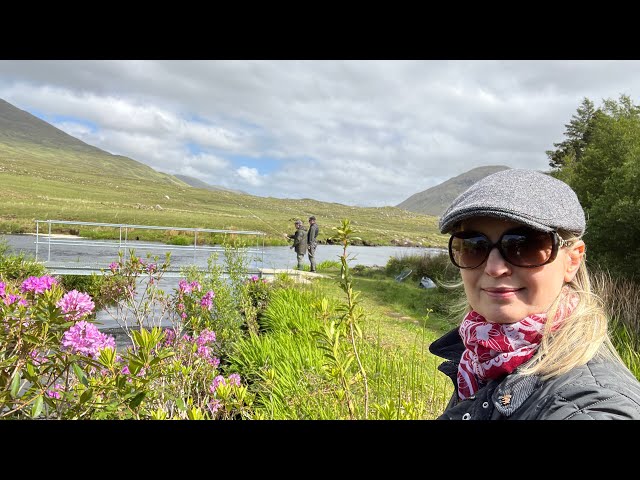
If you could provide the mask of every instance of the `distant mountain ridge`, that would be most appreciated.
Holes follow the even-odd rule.
[[[178,174],[174,174],[175,177],[189,185],[195,188],[201,188],[209,190],[220,191],[224,191],[246,195],[248,195],[248,193],[239,190],[235,190],[209,184],[203,181],[193,177],[185,175]]]
[[[473,184],[483,178],[491,174],[508,169],[511,167],[500,166],[484,166],[475,168],[448,180],[438,185],[413,195],[396,206],[398,208],[413,212],[436,216],[441,216],[454,199]]]

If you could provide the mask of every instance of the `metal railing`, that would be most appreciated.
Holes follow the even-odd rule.
[[[107,223],[58,220],[36,220],[35,259],[41,254],[40,247],[46,248],[46,260],[41,260],[46,264],[51,264],[51,246],[77,246],[99,248],[113,248],[117,251],[126,250],[132,248],[144,250],[193,252],[193,262],[196,263],[197,254],[201,252],[218,252],[223,253],[225,248],[221,245],[212,245],[198,244],[198,234],[212,233],[224,235],[244,235],[255,238],[255,246],[247,246],[242,250],[249,255],[259,256],[260,261],[264,261],[264,240],[266,233],[259,231],[248,231],[167,226],[159,226]],[[148,243],[136,241],[134,245],[128,234],[135,229],[142,230],[158,230],[184,232],[193,232],[194,238],[193,245],[172,245],[160,243]],[[52,225],[103,227],[118,229],[119,233],[119,240],[96,240],[59,237],[52,233]],[[61,265],[54,266],[59,270],[66,270],[99,271],[102,267],[95,265],[82,267]]]

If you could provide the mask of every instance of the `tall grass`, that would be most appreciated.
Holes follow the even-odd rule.
[[[326,326],[329,318],[337,313],[339,302],[329,291],[335,292],[336,287],[325,288],[329,280],[324,280],[322,285],[297,285],[274,292],[270,302],[261,319],[261,334],[240,340],[229,360],[229,371],[235,371],[248,380],[257,397],[253,404],[258,418],[281,419],[350,419],[343,392],[312,333]],[[449,379],[436,370],[440,360],[429,353],[427,347],[435,335],[423,327],[411,325],[412,336],[409,344],[401,347],[388,339],[380,315],[373,315],[363,325],[363,339],[358,345],[361,360],[369,380],[369,391],[371,406],[368,419],[431,419],[440,414],[453,391]],[[365,393],[361,382],[352,383],[356,418],[365,418],[364,397]]]
[[[602,299],[606,311],[610,320],[610,333],[612,340],[618,352],[628,367],[636,377],[640,380],[640,321],[638,317],[640,310],[640,285],[630,280],[619,277],[614,277],[609,271],[597,271],[591,274],[593,291]]]

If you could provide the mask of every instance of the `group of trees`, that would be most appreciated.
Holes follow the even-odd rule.
[[[640,279],[640,106],[634,104],[628,96],[622,95],[616,100],[606,99],[597,110],[591,100],[584,98],[576,113],[566,125],[565,140],[554,144],[555,149],[546,152],[552,169],[551,174],[572,186],[584,208],[587,219],[587,227],[584,238],[587,245],[589,262],[601,268],[634,280]]]

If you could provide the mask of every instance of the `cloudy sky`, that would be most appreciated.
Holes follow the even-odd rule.
[[[549,161],[544,152],[563,139],[566,126],[585,96],[600,106],[603,99],[629,95],[636,104],[640,97],[640,61],[426,60],[421,61],[379,60],[287,60],[105,61],[0,61],[0,98],[103,150],[135,159],[163,172],[191,176],[208,183],[256,195],[283,198],[307,198],[356,206],[395,206],[408,197],[478,166],[493,165],[546,169]]]

